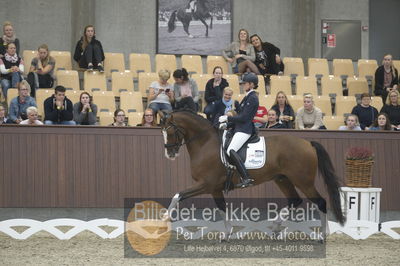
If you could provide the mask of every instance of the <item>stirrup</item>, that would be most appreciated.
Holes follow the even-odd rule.
[[[253,186],[254,184],[254,182],[255,180],[251,178],[249,178],[244,180],[243,179],[242,183],[237,184],[236,187],[241,188],[247,188],[245,187]]]

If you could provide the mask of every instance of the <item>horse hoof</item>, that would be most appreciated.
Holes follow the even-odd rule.
[[[192,35],[187,36],[190,38],[194,38],[194,36]]]

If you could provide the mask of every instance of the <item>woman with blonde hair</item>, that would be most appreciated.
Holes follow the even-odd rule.
[[[79,41],[77,42],[75,51],[74,56],[74,60],[78,63],[80,68],[84,68],[92,72],[94,68],[102,72],[104,72],[103,62],[105,58],[104,53],[101,42],[96,39],[95,30],[94,25],[87,25],[84,29],[83,35]]]
[[[43,44],[38,47],[38,53],[36,57],[32,59],[30,68],[29,73],[27,79],[31,87],[31,96],[35,98],[35,93],[38,88],[52,88],[54,81],[54,70],[56,62],[54,58],[50,56],[48,46],[45,44]]]
[[[174,102],[174,90],[172,85],[168,81],[171,75],[170,71],[163,69],[158,72],[159,80],[152,82],[149,88],[148,99],[149,105],[148,107],[152,109],[155,114],[160,110],[164,110],[171,111],[173,106],[170,104]]]
[[[399,80],[398,79],[398,71],[393,65],[392,58],[392,54],[386,54],[383,59],[382,66],[378,67],[375,73],[375,87],[374,94],[378,96],[378,95],[382,97],[383,102],[385,104],[388,93],[393,90],[397,90]]]
[[[255,53],[253,45],[250,43],[249,32],[245,29],[240,29],[238,35],[238,40],[233,42],[227,47],[222,51],[222,55],[228,63],[230,63],[232,66],[233,73],[237,73],[241,74],[249,71],[259,75],[260,73],[257,67],[253,62],[255,61]]]
[[[357,115],[350,114],[352,115],[348,115],[345,121],[345,125],[339,127],[339,130],[354,130],[359,131],[357,130],[362,130],[360,126],[359,120]]]
[[[233,93],[233,89],[229,87],[225,87],[223,91],[223,94],[221,99],[215,103],[214,113],[212,115],[213,119],[212,123],[217,124],[219,117],[225,115],[229,112],[230,112],[234,111],[237,107],[239,103],[236,101],[232,99]]]
[[[275,110],[278,121],[280,121],[285,127],[286,128],[290,128],[290,129],[294,128],[295,114],[295,113],[293,109],[288,100],[287,96],[283,91],[279,91],[276,96],[275,102],[271,109]]]
[[[388,93],[388,97],[385,104],[380,111],[382,113],[386,113],[388,116],[390,122],[395,130],[400,130],[400,100],[399,93],[397,90],[393,90]]]
[[[38,109],[34,106],[30,106],[32,107],[28,107],[26,111],[27,113],[27,119],[22,121],[20,124],[21,125],[43,125],[43,121],[42,123],[39,119],[38,121]]]
[[[155,114],[151,108],[147,108],[144,112],[142,117],[142,121],[140,125],[139,123],[137,126],[146,127],[157,127],[156,119]]]
[[[15,44],[16,48],[16,53],[19,54],[20,46],[19,40],[16,36],[11,22],[7,21],[3,23],[3,35],[0,39],[0,58],[3,58],[6,52],[6,48],[8,44],[13,43]]]
[[[317,130],[318,129],[326,129],[326,128],[323,124],[322,116],[322,112],[319,108],[314,105],[313,96],[310,94],[306,94],[303,99],[304,105],[304,106],[298,109],[296,117],[297,119],[298,128],[302,130],[305,129]]]

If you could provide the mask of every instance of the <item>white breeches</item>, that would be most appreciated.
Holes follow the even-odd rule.
[[[236,152],[240,149],[243,145],[251,136],[251,134],[247,134],[242,132],[239,132],[235,133],[229,146],[227,150],[228,157],[230,155],[230,151],[233,150]]]

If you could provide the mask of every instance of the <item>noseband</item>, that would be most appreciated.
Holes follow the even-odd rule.
[[[166,133],[170,128],[173,128],[176,141],[174,144],[164,144],[164,147],[167,148],[171,148],[175,147],[178,149],[185,144],[187,144],[182,141],[179,141],[179,137],[182,137],[183,140],[185,135],[183,129],[179,128],[175,123],[170,122],[170,126],[164,129]]]

